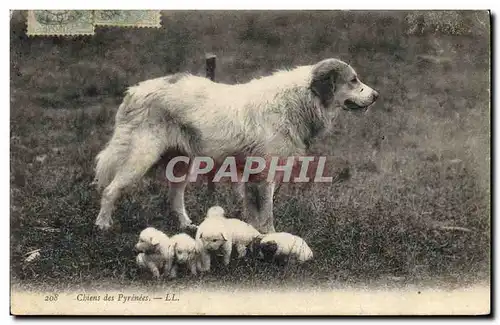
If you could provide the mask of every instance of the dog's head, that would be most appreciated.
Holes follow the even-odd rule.
[[[138,241],[134,248],[136,252],[151,253],[157,252],[159,244],[161,239],[160,236],[163,233],[154,228],[150,227],[145,229],[140,233]]]
[[[327,109],[335,107],[340,107],[346,110],[357,111],[364,111],[375,102],[379,95],[378,92],[361,82],[353,68],[346,63],[337,59],[326,59],[313,66],[311,80],[310,88],[314,95],[318,97],[322,105]]]
[[[174,242],[173,246],[175,257],[177,262],[181,264],[185,263],[188,261],[193,259],[197,252],[197,248],[196,245],[195,240],[190,237],[186,234],[180,234],[172,237],[172,241]]]
[[[206,215],[207,218],[211,218],[215,217],[216,218],[223,218],[225,214],[225,212],[223,208],[219,206],[213,206],[209,208]]]
[[[271,261],[275,259],[278,248],[278,244],[274,241],[270,241],[262,242],[263,237],[262,235],[255,238],[251,244],[250,249],[251,252],[254,257],[267,261]]]
[[[227,236],[222,232],[215,231],[213,232],[201,232],[199,236],[199,240],[201,241],[202,245],[206,250],[211,251],[216,251],[220,249],[227,241]]]

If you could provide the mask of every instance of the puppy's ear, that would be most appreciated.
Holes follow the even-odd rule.
[[[203,237],[203,233],[200,233],[200,234],[199,238],[202,239]]]
[[[227,241],[226,236],[225,238],[224,233],[221,233],[221,235],[224,241]]]
[[[263,237],[262,235],[255,237],[252,241],[249,246],[250,253],[254,255],[259,252],[259,248],[260,248],[261,241]]]
[[[323,106],[328,107],[332,102],[335,90],[336,84],[337,79],[341,70],[347,66],[347,64],[339,60],[335,59],[326,59],[316,64],[312,69],[312,77],[310,87],[311,91],[320,99]]]
[[[170,258],[174,261],[176,260],[176,249],[177,243],[173,243],[170,247],[169,250],[169,254]]]
[[[157,237],[150,237],[150,239],[151,245],[155,246],[159,245],[159,241]]]
[[[175,261],[175,247],[176,243],[172,244],[168,247],[167,252],[168,256],[167,257],[171,262]]]
[[[196,240],[195,243],[195,251],[197,254],[201,253],[201,252],[203,248],[203,247],[202,243],[198,240]]]

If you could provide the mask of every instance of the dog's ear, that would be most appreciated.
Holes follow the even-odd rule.
[[[150,236],[150,239],[151,245],[155,246],[159,245],[159,241],[157,237],[152,236],[151,238]]]
[[[199,238],[202,239],[203,237],[203,233],[200,233],[200,234]]]
[[[171,263],[175,262],[176,259],[175,252],[174,244],[171,244],[166,251],[167,257],[166,255],[167,263]]]
[[[172,244],[171,244],[168,250],[168,254],[170,259],[173,261],[177,260],[176,259],[176,249],[177,243],[175,242]]]
[[[261,241],[264,236],[262,235],[258,235],[260,236],[255,237],[252,241],[249,246],[250,253],[254,255],[255,255],[259,252],[260,246]]]
[[[326,59],[316,64],[312,69],[312,75],[310,87],[311,91],[320,99],[323,106],[328,107],[331,103],[333,99],[334,94],[336,85],[335,86],[340,71],[348,65],[340,60],[334,59]]]
[[[224,233],[221,233],[221,235],[224,241],[227,241],[226,236],[225,238]]]
[[[202,243],[198,240],[196,240],[195,243],[195,251],[197,254],[201,253],[201,252],[203,248],[203,247]]]

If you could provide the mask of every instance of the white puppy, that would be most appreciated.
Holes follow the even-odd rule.
[[[136,258],[137,264],[141,267],[149,269],[155,278],[159,278],[163,269],[163,274],[166,275],[170,272],[174,258],[173,246],[169,237],[162,232],[152,227],[148,227],[142,231],[139,236],[139,240],[133,249],[139,253]]]
[[[142,253],[142,252],[137,255],[136,260],[137,265],[142,268],[147,269],[152,273],[154,278],[158,279],[162,273],[164,268],[165,260],[161,254],[153,254],[155,253],[150,254]]]
[[[313,252],[305,241],[301,237],[284,232],[279,232],[260,236],[254,241],[253,248],[254,252],[261,258],[267,260],[273,260],[303,263],[313,258]]]
[[[221,251],[223,255],[225,265],[229,265],[233,244],[238,252],[238,259],[246,255],[247,247],[260,233],[254,227],[240,220],[232,218],[227,219],[224,215],[224,209],[219,206],[213,206],[207,211],[207,215],[203,222],[199,225],[196,235],[196,240],[199,244],[201,261],[201,269],[207,272],[210,268],[210,252]]]
[[[175,278],[177,274],[178,265],[186,265],[189,269],[193,275],[197,275],[198,270],[200,261],[199,256],[199,250],[197,242],[190,236],[184,233],[180,233],[170,238],[171,242],[173,246],[174,256],[174,262],[170,271],[170,277]]]

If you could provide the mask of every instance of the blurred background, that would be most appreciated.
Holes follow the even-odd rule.
[[[87,281],[120,282],[147,281],[134,265],[132,247],[141,229],[150,224],[171,233],[175,230],[165,199],[168,188],[153,180],[144,180],[122,197],[114,217],[120,228],[110,235],[95,234],[92,228],[99,209],[99,194],[92,186],[94,159],[110,137],[117,108],[127,87],[143,80],[182,71],[205,75],[205,52],[217,54],[216,82],[243,83],[257,77],[271,74],[274,70],[315,63],[323,58],[335,57],[351,63],[364,82],[381,92],[380,100],[364,115],[340,114],[332,131],[324,135],[313,148],[313,152],[330,156],[338,176],[333,184],[289,184],[283,186],[275,199],[276,230],[292,232],[306,239],[316,255],[314,262],[299,268],[283,268],[243,260],[227,272],[220,270],[196,282],[201,285],[208,282],[247,283],[351,283],[377,281],[394,283],[435,282],[460,285],[488,279],[490,248],[490,19],[488,12],[458,11],[301,11],[165,11],[162,15],[162,28],[135,28],[97,27],[93,36],[61,37],[26,37],[25,12],[17,11],[12,15],[10,39],[11,62],[11,276],[15,283],[83,283]],[[187,209],[193,220],[199,223],[208,206],[218,203],[237,217],[240,206],[227,186],[218,186],[215,201],[207,194],[206,186],[190,186],[187,195]],[[30,262],[25,259],[34,252],[39,252]]]

